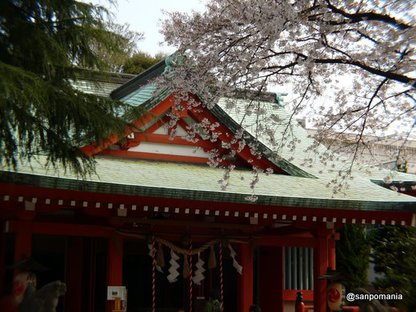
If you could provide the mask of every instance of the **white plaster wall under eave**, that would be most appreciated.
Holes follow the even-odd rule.
[[[155,131],[152,133],[157,134],[167,135],[169,134],[168,132],[169,126],[168,124],[164,124]],[[187,134],[187,133],[181,126],[177,125],[176,126],[176,131],[175,136],[185,137]]]
[[[208,158],[209,154],[203,151],[201,147],[186,146],[170,144],[155,143],[147,142],[143,142],[136,146],[128,149],[128,151],[133,152],[142,152],[172,155],[183,156],[199,157],[204,158]]]

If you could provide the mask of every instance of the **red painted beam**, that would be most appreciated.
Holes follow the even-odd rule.
[[[171,213],[173,208],[181,208],[181,213],[177,215],[183,215],[183,208],[189,208],[192,216],[197,206],[202,214],[206,210],[210,211],[210,216],[215,211],[219,210],[221,217],[224,217],[224,211],[229,211],[229,218],[237,211],[242,218],[247,211],[251,216],[257,212],[259,224],[272,224],[281,220],[292,223],[298,227],[311,228],[322,222],[330,222],[336,217],[335,228],[343,226],[343,222],[361,224],[361,220],[365,219],[368,225],[373,219],[376,224],[381,224],[383,220],[389,225],[393,219],[398,225],[403,221],[409,226],[413,220],[413,213],[402,211],[363,211],[336,209],[327,209],[262,205],[250,202],[244,203],[220,202],[197,200],[192,201],[172,198],[136,196],[68,190],[49,188],[43,188],[25,185],[0,183],[0,216],[9,216],[14,211],[21,211],[24,203],[17,201],[20,196],[29,201],[37,197],[36,209],[41,209],[43,205],[47,206],[43,200],[50,199],[50,206],[56,205],[47,209],[60,209],[64,207],[68,209],[83,209],[98,215],[107,216],[115,214],[118,207],[122,204],[128,211],[128,217],[143,213],[143,206],[149,206],[150,212],[154,206],[169,207]],[[131,205],[137,205],[137,211],[132,211]],[[113,209],[106,208],[108,203],[113,204]],[[101,203],[100,209],[95,207],[96,203]],[[4,201],[2,196],[8,196],[8,200]],[[58,205],[58,200],[64,201],[62,205]],[[85,201],[88,207],[83,207]],[[267,213],[267,219],[262,216]],[[276,219],[271,218],[276,213]]]
[[[92,225],[88,225],[63,223],[41,222],[36,222],[30,223],[22,221],[9,221],[9,232],[21,233],[25,233],[28,235],[32,233],[38,234],[53,235],[72,236],[95,237],[110,237],[114,235],[115,231],[114,229],[107,227],[98,226]],[[22,246],[26,246],[24,250],[30,250],[27,248],[28,244],[26,243]],[[26,253],[20,253],[16,255],[18,256]]]
[[[310,301],[309,302],[313,301],[314,296],[313,295],[313,290],[284,290],[283,293],[283,300],[286,301],[295,301],[297,296],[298,291],[299,292],[302,292],[303,300],[306,302]]]
[[[209,158],[201,157],[189,156],[175,155],[155,153],[145,152],[137,152],[122,150],[105,150],[99,153],[101,155],[107,155],[125,158],[136,159],[158,160],[178,162],[191,163],[207,164],[209,160],[207,159]]]
[[[92,156],[104,150],[110,146],[116,143],[124,137],[131,133],[136,129],[139,129],[144,127],[155,119],[159,117],[167,111],[174,103],[174,97],[175,96],[171,95],[161,102],[144,115],[137,119],[130,125],[126,126],[123,134],[119,135],[114,134],[109,136],[105,141],[98,145],[96,144],[92,144],[85,146],[81,149],[87,156]]]
[[[178,136],[165,135],[152,133],[164,124],[169,124],[170,120],[170,117],[165,116],[160,120],[158,121],[143,132],[135,132],[134,135],[135,135],[134,139],[127,139],[127,143],[121,147],[124,149],[128,149],[132,147],[137,146],[142,142],[147,142],[167,144],[171,144],[189,146],[199,147],[203,148],[206,152],[214,149],[218,150],[221,155],[226,152],[221,146],[220,142],[213,142],[206,140],[202,139],[198,134],[195,134],[195,138],[199,141],[195,142],[191,142],[182,137]],[[188,128],[187,124],[184,120],[180,119],[176,121],[177,125],[181,126],[186,132]],[[173,130],[169,127],[169,131]]]
[[[316,239],[314,238],[310,238],[291,236],[262,236],[260,237],[256,237],[255,240],[257,245],[264,246],[286,246],[307,247],[312,248],[316,246]]]
[[[194,142],[189,141],[182,137],[178,136],[171,137],[170,135],[157,134],[151,133],[141,133],[139,134],[135,134],[135,138],[134,141],[141,142],[147,142],[167,144],[190,146],[200,147],[208,150],[213,149],[218,147],[211,142],[205,140],[201,140]]]
[[[235,135],[226,127],[218,122],[218,120],[206,109],[202,110],[197,108],[189,111],[190,115],[199,122],[201,122],[206,119],[212,124],[217,123],[219,124],[215,131],[211,131],[212,133],[217,132],[219,138],[222,142],[231,143]],[[239,149],[238,144],[231,144],[232,147],[240,157],[247,161],[250,164],[263,170],[265,170],[269,168],[273,169],[275,173],[285,173],[284,171],[271,162],[266,159],[263,155],[257,156],[258,155],[253,155],[250,149],[246,144],[243,149]]]

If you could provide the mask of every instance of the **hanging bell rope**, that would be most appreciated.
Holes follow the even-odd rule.
[[[183,270],[182,274],[184,279],[187,279],[189,276],[189,271],[190,273],[189,267],[189,263],[188,256],[186,255],[184,255],[183,260],[184,258],[183,263]]]

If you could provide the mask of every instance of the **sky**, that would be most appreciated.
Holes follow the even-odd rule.
[[[160,44],[163,40],[163,35],[159,32],[162,25],[162,20],[168,18],[161,10],[170,12],[175,11],[190,13],[192,11],[204,11],[204,0],[149,0],[145,1],[137,0],[117,0],[117,5],[109,7],[110,11],[115,15],[115,21],[121,24],[128,23],[131,30],[144,33],[144,39],[138,42],[138,49],[153,55],[159,52],[163,52],[168,54],[174,52],[175,48]],[[108,1],[102,0],[89,0],[94,3],[98,3],[107,7]]]

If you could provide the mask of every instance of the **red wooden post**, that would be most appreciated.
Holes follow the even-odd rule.
[[[32,229],[31,222],[24,221],[20,221],[19,223],[18,221],[18,226],[16,229],[15,251],[14,258],[15,262],[22,260],[22,258],[26,257],[30,257],[32,253]]]
[[[5,285],[5,280],[6,254],[6,248],[7,248],[6,244],[7,244],[5,235],[3,231],[3,226],[5,226],[5,223],[0,223],[1,227],[0,228],[0,274],[0,296],[3,294]]]
[[[242,275],[240,275],[238,280],[239,286],[239,311],[244,312],[249,311],[250,304],[253,304],[253,250],[249,244],[240,244],[240,253],[239,257],[240,259],[240,263],[243,268]]]
[[[328,254],[329,260],[329,268],[334,271],[336,270],[336,242],[335,237],[330,237],[329,240],[329,246],[328,250],[329,256]]]
[[[122,238],[118,235],[114,235],[108,239],[108,250],[107,257],[108,261],[107,268],[107,282],[109,286],[122,286],[122,276],[123,254],[123,242]]]
[[[107,264],[107,286],[122,286],[123,280],[122,281],[123,265],[123,239],[119,235],[115,234],[108,239]],[[114,301],[110,301],[107,305],[107,312],[110,312],[115,309]]]
[[[280,246],[277,249],[276,259],[277,261],[275,265],[276,265],[277,273],[276,288],[276,292],[275,297],[277,310],[282,311],[284,310],[284,302],[283,298],[284,294],[284,259],[284,247]]]
[[[72,298],[69,300],[65,300],[66,310],[69,311],[81,311],[82,307],[83,297],[86,298],[83,295],[83,283],[82,279],[83,275],[83,259],[84,261],[83,252],[83,237],[74,237],[69,239],[69,241],[67,261],[68,262],[66,276],[67,274],[67,289],[66,298]]]
[[[328,230],[325,228],[319,228],[318,231],[316,241],[316,245],[314,249],[314,312],[326,312],[327,298],[326,294],[327,288],[327,283],[326,279],[318,278],[323,275],[327,272],[328,266]]]
[[[283,311],[283,261],[282,257],[283,253],[281,247],[260,247],[259,264],[259,304],[263,312],[268,312]]]

